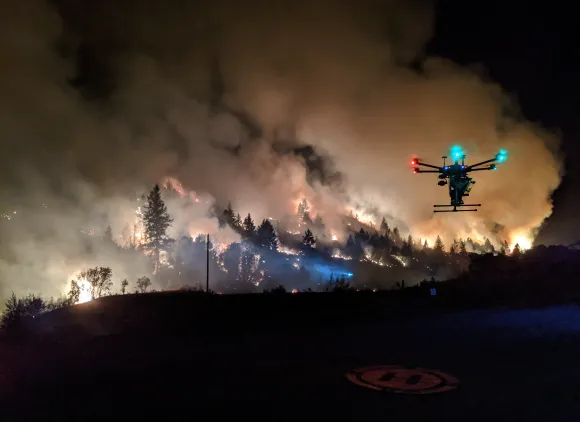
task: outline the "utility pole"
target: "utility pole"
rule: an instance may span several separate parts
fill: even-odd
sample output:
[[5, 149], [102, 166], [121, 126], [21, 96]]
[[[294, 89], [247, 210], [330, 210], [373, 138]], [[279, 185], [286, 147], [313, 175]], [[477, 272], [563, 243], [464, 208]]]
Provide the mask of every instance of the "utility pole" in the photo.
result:
[[209, 293], [209, 266], [210, 246], [210, 240], [209, 233], [207, 234], [206, 251], [206, 292]]

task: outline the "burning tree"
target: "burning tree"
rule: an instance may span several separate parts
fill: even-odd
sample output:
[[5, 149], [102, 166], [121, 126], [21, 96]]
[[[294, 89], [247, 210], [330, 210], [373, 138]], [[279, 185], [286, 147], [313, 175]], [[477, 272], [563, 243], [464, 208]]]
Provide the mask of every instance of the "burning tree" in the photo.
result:
[[400, 247], [402, 246], [402, 239], [400, 235], [399, 229], [396, 227], [394, 227], [392, 231], [392, 240], [395, 246]]
[[450, 254], [452, 254], [452, 255], [460, 253], [460, 243], [455, 239], [454, 239], [452, 244], [450, 247]]
[[[223, 210], [222, 216], [220, 220], [220, 227], [225, 227], [226, 224], [233, 228], [236, 228], [236, 216], [234, 210], [233, 210], [231, 202], [228, 202], [228, 204], [227, 208]], [[239, 219], [239, 215], [238, 213], [238, 217]]]
[[467, 256], [467, 252], [466, 245], [465, 241], [462, 239], [460, 239], [459, 244], [459, 251], [460, 255], [465, 256]]
[[70, 303], [71, 304], [75, 304], [79, 302], [80, 301], [81, 289], [79, 284], [76, 280], [72, 280], [71, 282], [71, 286], [67, 296]]
[[491, 242], [489, 238], [486, 237], [485, 239], [484, 248], [485, 252], [488, 253], [494, 253], [495, 251], [495, 249]]
[[316, 240], [311, 230], [308, 228], [305, 232], [301, 243], [307, 247], [314, 248], [316, 243]]
[[243, 237], [246, 239], [250, 239], [254, 237], [256, 230], [255, 224], [254, 223], [251, 217], [250, 213], [248, 213], [247, 217], [244, 219], [243, 224]]
[[438, 235], [436, 239], [434, 247], [434, 251], [438, 254], [443, 255], [444, 253], [444, 245], [439, 235]]
[[391, 231], [389, 226], [385, 218], [383, 217], [380, 227], [380, 233], [388, 239], [391, 239]]
[[144, 208], [143, 221], [145, 228], [145, 242], [142, 247], [153, 252], [155, 264], [155, 270], [158, 270], [159, 262], [160, 251], [168, 246], [173, 241], [166, 234], [167, 229], [174, 220], [169, 215], [165, 204], [161, 197], [159, 185], [155, 185], [147, 197], [147, 204]]
[[238, 275], [237, 279], [243, 284], [242, 288], [247, 288], [251, 285], [256, 286], [261, 282], [261, 273], [259, 269], [260, 259], [260, 255], [256, 254], [250, 244], [247, 243], [242, 246], [238, 270]]
[[[112, 270], [108, 267], [95, 267], [86, 270], [78, 274], [77, 279], [78, 281], [77, 286], [79, 289], [77, 300], [78, 303], [80, 297], [83, 293], [82, 289], [87, 289], [90, 300], [96, 299], [111, 294], [111, 289], [113, 284], [111, 280], [112, 276]], [[73, 290], [74, 286], [71, 282], [71, 293]]]
[[504, 255], [504, 257], [507, 253], [507, 252], [504, 242], [502, 242], [501, 241], [500, 246], [501, 244], [499, 252], [500, 255]]
[[234, 217], [233, 222], [233, 228], [239, 230], [242, 226], [242, 220], [240, 215], [239, 213]]
[[272, 224], [268, 219], [264, 219], [258, 228], [257, 233], [257, 245], [262, 248], [273, 251], [277, 250], [278, 245], [278, 241], [276, 233]]
[[309, 214], [310, 210], [309, 204], [308, 203], [305, 198], [299, 203], [297, 210], [297, 215], [300, 220], [303, 221], [307, 219], [309, 220], [310, 218]]

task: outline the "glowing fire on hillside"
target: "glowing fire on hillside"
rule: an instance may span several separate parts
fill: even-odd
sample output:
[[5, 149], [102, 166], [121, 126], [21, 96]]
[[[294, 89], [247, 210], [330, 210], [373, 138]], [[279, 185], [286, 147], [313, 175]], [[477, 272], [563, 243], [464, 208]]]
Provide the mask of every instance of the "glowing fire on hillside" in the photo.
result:
[[76, 304], [80, 304], [88, 302], [92, 300], [91, 290], [91, 286], [89, 282], [86, 280], [81, 280], [77, 282], [80, 290], [79, 297], [79, 298]]

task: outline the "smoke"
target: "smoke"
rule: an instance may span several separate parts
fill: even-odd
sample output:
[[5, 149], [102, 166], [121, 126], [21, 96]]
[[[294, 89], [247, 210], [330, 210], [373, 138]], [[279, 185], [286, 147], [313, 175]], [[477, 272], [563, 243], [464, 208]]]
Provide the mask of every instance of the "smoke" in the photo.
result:
[[[424, 57], [423, 48], [431, 36], [433, 15], [429, 2], [389, 1], [359, 2], [264, 1], [134, 2], [53, 0], [24, 0], [0, 5], [0, 187], [4, 211], [23, 210], [22, 217], [1, 222], [2, 242], [7, 257], [0, 265], [2, 284], [11, 289], [41, 288], [53, 292], [87, 256], [101, 264], [102, 251], [78, 252], [83, 241], [77, 231], [89, 221], [111, 225], [116, 236], [134, 219], [134, 204], [128, 200], [167, 176], [179, 179], [187, 189], [208, 196], [195, 213], [176, 211], [175, 233], [218, 230], [209, 210], [230, 200], [242, 215], [250, 211], [255, 220], [296, 211], [294, 203], [305, 196], [334, 232], [342, 231], [340, 215], [354, 208], [378, 224], [382, 215], [431, 244], [438, 233], [448, 242], [454, 237], [529, 238], [551, 212], [550, 193], [560, 184], [561, 168], [557, 138], [520, 117], [510, 96], [476, 70], [463, 68], [440, 57]], [[480, 213], [432, 215], [432, 203], [446, 203], [449, 198], [433, 177], [413, 175], [407, 164], [413, 155], [435, 162], [458, 142], [474, 162], [491, 157], [500, 147], [509, 150], [509, 159], [497, 172], [477, 174], [472, 200], [484, 204]], [[139, 262], [121, 273], [144, 272]], [[115, 274], [122, 263], [111, 256]], [[41, 219], [35, 211], [48, 204]]]

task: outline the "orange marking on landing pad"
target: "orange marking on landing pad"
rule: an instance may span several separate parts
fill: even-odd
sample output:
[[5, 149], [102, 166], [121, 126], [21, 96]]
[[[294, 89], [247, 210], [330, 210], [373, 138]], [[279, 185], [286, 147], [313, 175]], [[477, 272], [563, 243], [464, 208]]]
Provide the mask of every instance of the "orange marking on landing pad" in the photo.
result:
[[356, 384], [367, 388], [395, 393], [412, 394], [429, 394], [438, 393], [455, 389], [459, 385], [459, 381], [454, 377], [440, 371], [421, 368], [410, 367], [391, 365], [378, 365], [380, 366], [365, 367], [356, 369], [346, 374], [347, 379]]

